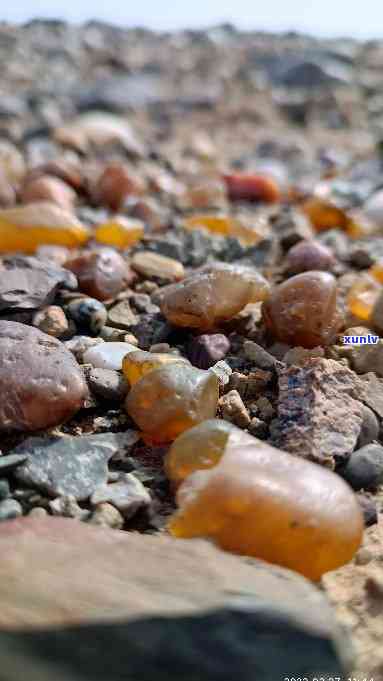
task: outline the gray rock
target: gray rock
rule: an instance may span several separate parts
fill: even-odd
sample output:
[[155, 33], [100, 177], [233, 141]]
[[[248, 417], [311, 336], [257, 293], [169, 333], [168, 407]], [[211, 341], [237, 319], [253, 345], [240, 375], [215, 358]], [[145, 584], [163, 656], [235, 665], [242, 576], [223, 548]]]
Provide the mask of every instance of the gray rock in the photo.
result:
[[108, 325], [115, 328], [129, 330], [130, 328], [138, 323], [138, 319], [131, 309], [130, 304], [128, 300], [124, 300], [119, 303], [110, 309], [108, 313]]
[[49, 507], [51, 511], [53, 516], [59, 516], [81, 520], [85, 520], [89, 518], [90, 513], [89, 511], [80, 507], [77, 503], [74, 497], [69, 495], [70, 496], [66, 496], [58, 497], [49, 503]]
[[110, 458], [124, 449], [125, 443], [130, 444], [131, 437], [129, 433], [107, 433], [95, 435], [74, 437], [30, 438], [13, 450], [18, 454], [29, 455], [26, 463], [20, 466], [16, 473], [17, 479], [25, 484], [34, 486], [53, 497], [62, 496], [73, 496], [77, 501], [86, 499], [101, 485], [106, 483], [108, 475], [107, 463]]
[[77, 283], [76, 277], [66, 269], [45, 262], [34, 257], [14, 256], [3, 259], [0, 268], [0, 310], [32, 310], [37, 309], [52, 302], [58, 289], [63, 286], [76, 289]]
[[256, 343], [250, 340], [246, 340], [244, 344], [244, 352], [246, 357], [253, 362], [254, 362], [255, 366], [259, 367], [262, 369], [273, 369], [277, 364], [276, 358], [269, 353], [262, 347]]
[[150, 506], [151, 498], [148, 492], [140, 481], [131, 473], [121, 475], [119, 481], [111, 484], [105, 484], [97, 488], [90, 498], [91, 504], [95, 506], [108, 502], [117, 508], [126, 519], [133, 517], [139, 509]]
[[97, 396], [103, 399], [116, 402], [122, 401], [127, 394], [129, 389], [128, 383], [122, 375], [116, 371], [108, 369], [103, 369], [97, 368], [91, 370], [87, 377], [88, 384], [92, 392]]
[[92, 334], [97, 335], [102, 327], [104, 326], [107, 318], [107, 312], [103, 303], [96, 299], [87, 297], [74, 300], [67, 306], [67, 312], [79, 328], [88, 331]]
[[11, 455], [0, 456], [0, 475], [5, 473], [19, 466], [26, 461], [28, 457], [27, 454], [9, 454]]
[[21, 517], [23, 514], [22, 506], [17, 500], [10, 498], [4, 500], [0, 502], [0, 522]]
[[378, 439], [379, 435], [380, 426], [378, 418], [375, 414], [370, 408], [363, 404], [361, 404], [362, 423], [357, 443], [356, 448], [359, 449], [365, 446]]
[[84, 336], [78, 335], [69, 340], [64, 342], [65, 347], [73, 354], [80, 363], [82, 363], [84, 353], [92, 347], [104, 343], [103, 339], [98, 337], [94, 338], [88, 336]]
[[383, 481], [383, 447], [377, 443], [373, 443], [365, 446], [358, 450], [352, 452], [347, 462], [339, 469], [339, 473], [355, 490], [366, 489], [376, 489]]
[[[0, 635], [0, 656], [4, 678], [15, 679], [4, 671], [4, 662], [21, 661], [30, 681], [42, 681], [41, 663], [45, 665], [46, 678], [70, 681], [138, 681], [175, 681], [181, 677], [187, 681], [278, 681], [287, 675], [304, 678], [347, 676], [351, 661], [349, 644], [337, 627], [334, 615], [323, 593], [298, 574], [253, 559], [244, 559], [219, 551], [207, 542], [175, 540], [165, 536], [147, 536], [94, 527], [60, 518], [33, 519], [25, 518], [11, 523], [0, 536], [1, 563], [0, 567], [1, 627], [9, 631]], [[13, 631], [21, 625], [24, 632]]]
[[0, 479], [0, 499], [1, 501], [9, 497], [10, 495], [10, 487], [9, 483], [7, 479]]

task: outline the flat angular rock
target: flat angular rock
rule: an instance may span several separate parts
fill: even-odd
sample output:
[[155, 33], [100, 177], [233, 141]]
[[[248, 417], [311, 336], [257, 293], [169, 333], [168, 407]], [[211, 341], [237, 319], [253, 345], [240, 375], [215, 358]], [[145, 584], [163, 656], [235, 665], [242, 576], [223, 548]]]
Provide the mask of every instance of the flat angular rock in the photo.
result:
[[58, 266], [52, 265], [33, 257], [13, 256], [0, 260], [0, 311], [7, 310], [33, 310], [52, 302], [58, 289], [63, 286], [67, 288], [76, 288], [77, 284], [75, 276], [67, 270]]
[[362, 422], [362, 405], [350, 395], [355, 395], [356, 376], [350, 370], [334, 360], [319, 358], [310, 358], [299, 367], [295, 366], [281, 369], [279, 379], [278, 426], [277, 442], [280, 448], [292, 453], [317, 462], [332, 466], [335, 458], [346, 458], [353, 450], [357, 442]]
[[73, 356], [60, 341], [32, 327], [17, 322], [0, 321], [0, 430], [32, 431], [60, 424], [75, 414], [83, 404], [88, 392], [82, 372]]
[[323, 594], [305, 579], [289, 571], [258, 561], [240, 558], [220, 551], [204, 541], [187, 541], [119, 532], [59, 518], [33, 519], [25, 518], [0, 525], [0, 547], [2, 558], [0, 569], [0, 626], [4, 631], [0, 638], [0, 647], [9, 653], [18, 650], [24, 663], [28, 660], [28, 676], [33, 681], [44, 678], [41, 674], [33, 677], [34, 665], [28, 659], [36, 656], [36, 672], [43, 660], [50, 670], [47, 678], [87, 681], [138, 681], [174, 681], [180, 676], [188, 681], [250, 681], [275, 681], [288, 673], [297, 676], [343, 676], [349, 661], [349, 648], [337, 629], [333, 615]]
[[53, 497], [62, 496], [71, 496], [77, 500], [87, 499], [99, 486], [106, 483], [108, 474], [107, 461], [131, 442], [131, 434], [127, 433], [109, 433], [76, 437], [30, 438], [15, 449], [13, 453], [29, 455], [27, 461], [17, 469], [16, 475], [18, 480], [28, 485], [34, 486]]
[[148, 492], [140, 481], [132, 473], [127, 474], [123, 474], [117, 482], [110, 484], [105, 484], [96, 489], [91, 498], [91, 503], [96, 506], [102, 503], [109, 502], [119, 510], [125, 518], [130, 519], [141, 508], [150, 506], [151, 498]]

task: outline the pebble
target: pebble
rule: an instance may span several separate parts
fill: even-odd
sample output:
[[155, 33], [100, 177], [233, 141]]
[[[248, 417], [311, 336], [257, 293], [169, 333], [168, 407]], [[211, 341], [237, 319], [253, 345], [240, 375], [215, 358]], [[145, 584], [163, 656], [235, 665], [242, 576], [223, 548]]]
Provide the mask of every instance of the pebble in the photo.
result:
[[89, 296], [101, 301], [107, 300], [113, 298], [129, 284], [132, 278], [132, 274], [127, 263], [121, 255], [112, 249], [108, 248], [101, 248], [96, 251], [91, 251], [85, 252], [66, 262], [66, 267], [74, 273], [78, 280], [79, 290]]
[[74, 190], [60, 178], [47, 175], [42, 175], [35, 178], [27, 179], [21, 191], [20, 199], [22, 203], [27, 204], [34, 202], [47, 201], [53, 202], [62, 208], [69, 211], [73, 210], [74, 205], [76, 198], [76, 194]]
[[93, 506], [107, 502], [109, 502], [119, 510], [126, 520], [130, 519], [136, 514], [139, 509], [146, 508], [151, 504], [151, 498], [148, 492], [140, 481], [131, 473], [125, 473], [120, 476], [119, 482], [103, 485], [97, 488], [92, 495], [90, 501]]
[[285, 263], [286, 269], [290, 274], [298, 274], [302, 272], [313, 270], [320, 271], [331, 271], [336, 264], [336, 260], [331, 250], [326, 246], [315, 240], [302, 240], [290, 249], [287, 254]]
[[24, 484], [33, 486], [52, 497], [70, 496], [79, 501], [89, 498], [98, 487], [106, 483], [108, 476], [108, 460], [125, 448], [125, 442], [129, 447], [130, 439], [129, 433], [106, 433], [102, 434], [71, 437], [29, 438], [15, 449], [15, 453], [28, 454], [28, 460], [16, 470], [16, 478]]
[[93, 525], [97, 525], [103, 527], [108, 527], [114, 529], [122, 529], [124, 525], [124, 518], [116, 507], [109, 503], [101, 503], [97, 505], [90, 518], [89, 523]]
[[152, 278], [170, 282], [182, 280], [185, 275], [184, 268], [181, 262], [178, 261], [159, 254], [148, 251], [143, 251], [135, 254], [131, 260], [131, 267], [137, 272], [148, 279], [152, 279]]
[[357, 499], [363, 514], [364, 522], [365, 527], [369, 527], [374, 525], [378, 523], [378, 514], [376, 502], [374, 499], [364, 494], [358, 494]]
[[124, 377], [119, 372], [108, 369], [95, 368], [91, 370], [87, 376], [87, 380], [91, 391], [98, 397], [113, 402], [121, 402], [126, 396], [129, 389], [128, 384]]
[[228, 385], [232, 371], [231, 367], [224, 361], [219, 361], [213, 366], [208, 370], [215, 374], [218, 379], [220, 388], [224, 389], [226, 385]]
[[22, 455], [16, 454], [10, 454], [8, 455], [4, 455], [0, 457], [0, 474], [3, 474], [16, 468], [26, 461], [28, 457], [27, 453]]
[[88, 391], [81, 370], [73, 356], [60, 341], [34, 328], [16, 322], [0, 321], [0, 392], [2, 396], [2, 406], [0, 406], [0, 430], [33, 431], [57, 425], [72, 417], [83, 405]]
[[84, 329], [95, 335], [97, 335], [106, 322], [107, 316], [107, 312], [103, 303], [96, 299], [92, 298], [81, 298], [72, 301], [68, 304], [66, 310], [68, 314], [74, 321], [79, 329]]
[[[114, 328], [110, 326], [104, 325], [100, 330], [99, 337], [108, 342], [117, 342], [125, 340], [126, 333], [125, 329]], [[126, 342], [131, 342], [127, 340]]]
[[10, 486], [8, 480], [4, 478], [5, 479], [0, 479], [0, 500], [4, 500], [10, 496]]
[[56, 338], [59, 338], [65, 335], [69, 329], [69, 323], [64, 311], [61, 307], [54, 305], [50, 305], [35, 313], [32, 319], [32, 324], [41, 331]]
[[64, 342], [64, 346], [74, 355], [79, 363], [83, 363], [83, 356], [86, 351], [105, 342], [101, 337], [94, 338], [87, 336], [75, 336], [69, 340]]
[[224, 359], [230, 350], [230, 342], [226, 336], [222, 334], [204, 334], [192, 338], [189, 342], [186, 349], [188, 358], [193, 365], [201, 369], [208, 369], [218, 362]]
[[107, 318], [109, 326], [124, 330], [129, 330], [133, 326], [137, 324], [139, 320], [136, 314], [132, 311], [129, 300], [124, 300], [109, 309]]
[[[142, 183], [133, 174], [127, 165], [117, 161], [108, 164], [105, 168], [97, 181], [94, 193], [95, 198], [98, 203], [107, 207], [113, 211], [117, 211], [121, 210], [127, 197], [130, 195], [142, 194]], [[122, 243], [113, 243], [119, 247], [123, 247], [130, 243], [125, 244], [122, 239]], [[96, 232], [96, 239], [100, 241], [98, 232]], [[101, 234], [102, 238], [104, 235], [105, 230]]]
[[137, 347], [128, 343], [122, 342], [110, 342], [97, 345], [87, 350], [83, 354], [83, 362], [91, 364], [94, 368], [109, 369], [118, 371], [122, 371], [122, 363], [125, 356], [131, 352], [137, 351]]
[[48, 512], [45, 508], [37, 506], [37, 507], [32, 508], [28, 514], [28, 517], [36, 518], [37, 519], [42, 519], [48, 516]]
[[20, 503], [14, 499], [6, 499], [0, 502], [0, 521], [4, 521], [14, 519], [22, 516], [23, 512], [22, 507]]
[[249, 413], [240, 395], [237, 390], [232, 390], [221, 397], [219, 401], [219, 405], [223, 419], [234, 424], [240, 428], [246, 429], [249, 425], [251, 420]]
[[123, 216], [116, 215], [107, 222], [98, 225], [95, 234], [95, 240], [100, 243], [122, 249], [128, 248], [141, 240], [144, 235], [144, 223], [139, 220], [129, 219]]
[[362, 489], [369, 490], [376, 490], [379, 485], [383, 482], [383, 447], [378, 444], [371, 443], [351, 453], [346, 463], [338, 471], [341, 476], [357, 491]]
[[249, 340], [245, 340], [243, 347], [244, 353], [246, 358], [250, 360], [258, 367], [262, 369], [272, 369], [276, 367], [277, 363], [276, 359], [268, 352], [264, 348], [253, 341]]
[[90, 511], [83, 509], [77, 504], [75, 497], [68, 495], [66, 496], [61, 496], [49, 502], [49, 507], [52, 513], [52, 515], [66, 517], [86, 521], [90, 515]]
[[374, 441], [378, 440], [379, 436], [380, 426], [379, 421], [377, 417], [374, 412], [370, 408], [363, 404], [361, 404], [362, 421], [361, 428], [356, 447], [358, 450]]

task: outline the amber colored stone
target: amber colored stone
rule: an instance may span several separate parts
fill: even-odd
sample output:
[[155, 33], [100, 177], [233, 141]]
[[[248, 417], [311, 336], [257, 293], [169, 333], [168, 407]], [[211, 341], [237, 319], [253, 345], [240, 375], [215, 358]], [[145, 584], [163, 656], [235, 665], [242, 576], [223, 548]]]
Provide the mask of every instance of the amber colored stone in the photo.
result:
[[224, 454], [218, 465], [209, 470], [197, 472], [190, 476], [179, 489], [177, 497], [180, 509], [172, 518], [169, 529], [173, 536], [182, 538], [205, 537], [212, 540], [224, 550], [257, 558], [292, 569], [313, 580], [319, 580], [323, 574], [348, 562], [359, 548], [363, 532], [363, 518], [355, 496], [346, 483], [336, 474], [325, 468], [272, 447], [261, 441], [246, 435], [242, 442], [236, 435], [234, 441], [229, 437]]
[[73, 356], [60, 341], [30, 326], [10, 321], [0, 321], [0, 391], [1, 395], [0, 414], [0, 430], [11, 431], [32, 431], [55, 426], [72, 417], [82, 406], [87, 394], [87, 388], [81, 369]]
[[108, 248], [104, 248], [96, 251], [88, 251], [68, 261], [65, 266], [77, 276], [80, 291], [92, 297], [102, 301], [114, 297], [127, 286], [132, 276], [131, 272], [124, 258], [115, 251]]
[[89, 231], [77, 218], [74, 214], [51, 202], [38, 202], [27, 205], [0, 210], [0, 252], [10, 252], [19, 251], [29, 253], [33, 253], [39, 246], [51, 244], [66, 246], [70, 248], [77, 247], [85, 243], [89, 237]]
[[169, 449], [165, 457], [164, 464], [165, 473], [174, 485], [178, 486], [190, 475], [199, 470], [210, 468], [218, 464], [225, 450], [230, 434], [236, 433], [242, 436], [243, 432], [225, 420], [219, 419], [208, 419], [178, 436]]
[[314, 228], [319, 231], [337, 228], [346, 230], [348, 226], [348, 218], [345, 212], [328, 199], [314, 196], [304, 202], [301, 207], [303, 211], [310, 220]]
[[136, 272], [149, 279], [154, 278], [166, 281], [178, 281], [183, 278], [185, 274], [183, 266], [181, 262], [158, 253], [154, 253], [150, 251], [141, 251], [134, 254], [131, 260], [131, 266]]
[[141, 350], [129, 353], [124, 359], [122, 365], [123, 372], [130, 385], [132, 386], [144, 376], [152, 371], [170, 363], [183, 364], [190, 367], [188, 360], [173, 354], [167, 353], [153, 353]]
[[383, 284], [383, 261], [381, 260], [380, 260], [373, 265], [372, 265], [368, 271], [369, 274], [377, 281], [381, 284]]
[[242, 266], [216, 263], [200, 270], [176, 285], [169, 287], [160, 300], [161, 310], [169, 322], [179, 326], [209, 330], [220, 322], [231, 319], [248, 304], [266, 300], [269, 294], [269, 284], [261, 274], [254, 269]]
[[226, 236], [237, 237], [244, 245], [253, 245], [260, 241], [264, 235], [264, 230], [260, 221], [258, 221], [258, 230], [257, 225], [253, 226], [244, 222], [238, 218], [222, 215], [199, 214], [201, 215], [194, 215], [184, 220], [184, 227], [189, 230], [198, 229], [205, 229], [212, 233]]
[[21, 192], [21, 202], [26, 204], [34, 202], [47, 201], [53, 202], [64, 209], [69, 210], [73, 209], [76, 198], [76, 194], [72, 188], [68, 186], [65, 182], [58, 178], [47, 175], [43, 175], [37, 178], [27, 181]]
[[96, 230], [95, 235], [95, 239], [100, 243], [122, 249], [130, 247], [142, 239], [144, 232], [144, 225], [141, 221], [127, 218], [126, 217], [116, 215], [108, 221], [99, 225]]
[[347, 296], [347, 304], [350, 312], [355, 316], [364, 321], [368, 321], [370, 318], [375, 304], [382, 289], [382, 287], [376, 277], [371, 276], [367, 273], [364, 273], [357, 279], [350, 289]]
[[228, 198], [232, 201], [245, 201], [256, 202], [275, 203], [281, 200], [281, 193], [276, 181], [272, 178], [267, 176], [256, 174], [242, 174], [241, 173], [224, 175], [223, 178], [226, 184], [228, 194]]
[[126, 408], [128, 413], [145, 435], [149, 436], [153, 442], [169, 442], [175, 439], [182, 432], [203, 421], [215, 417], [219, 395], [218, 380], [213, 372], [200, 370], [177, 363], [170, 363], [145, 375], [131, 388], [126, 401]]
[[276, 287], [268, 300], [263, 306], [263, 315], [266, 325], [277, 339], [290, 345], [308, 348], [330, 344], [334, 341], [340, 326], [341, 320], [337, 307], [337, 290], [335, 277], [329, 273], [314, 271], [297, 274]]
[[312, 270], [321, 270], [326, 271], [332, 268], [335, 264], [336, 260], [330, 249], [324, 245], [314, 240], [305, 240], [299, 242], [290, 249], [286, 257], [286, 268], [290, 274], [296, 274]]
[[129, 195], [134, 195], [142, 193], [142, 183], [136, 178], [132, 174], [128, 167], [124, 164], [120, 162], [112, 162], [105, 168], [96, 185], [95, 192], [95, 198], [100, 204], [108, 207], [112, 210], [117, 211], [122, 208], [125, 200]]

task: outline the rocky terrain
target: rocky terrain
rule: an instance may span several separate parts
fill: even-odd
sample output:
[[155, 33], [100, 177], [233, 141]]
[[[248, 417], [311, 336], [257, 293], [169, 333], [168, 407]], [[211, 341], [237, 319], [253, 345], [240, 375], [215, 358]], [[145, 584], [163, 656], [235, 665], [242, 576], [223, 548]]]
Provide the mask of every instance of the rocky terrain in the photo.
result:
[[[383, 680], [382, 626], [383, 554], [381, 527], [383, 468], [383, 259], [383, 42], [239, 32], [231, 25], [174, 33], [129, 30], [95, 21], [77, 28], [59, 21], [33, 21], [24, 26], [0, 25], [0, 512], [0, 676], [7, 681], [20, 679], [27, 663], [30, 680], [76, 681], [132, 679], [274, 681], [284, 678]], [[344, 343], [345, 334], [365, 341]]]

